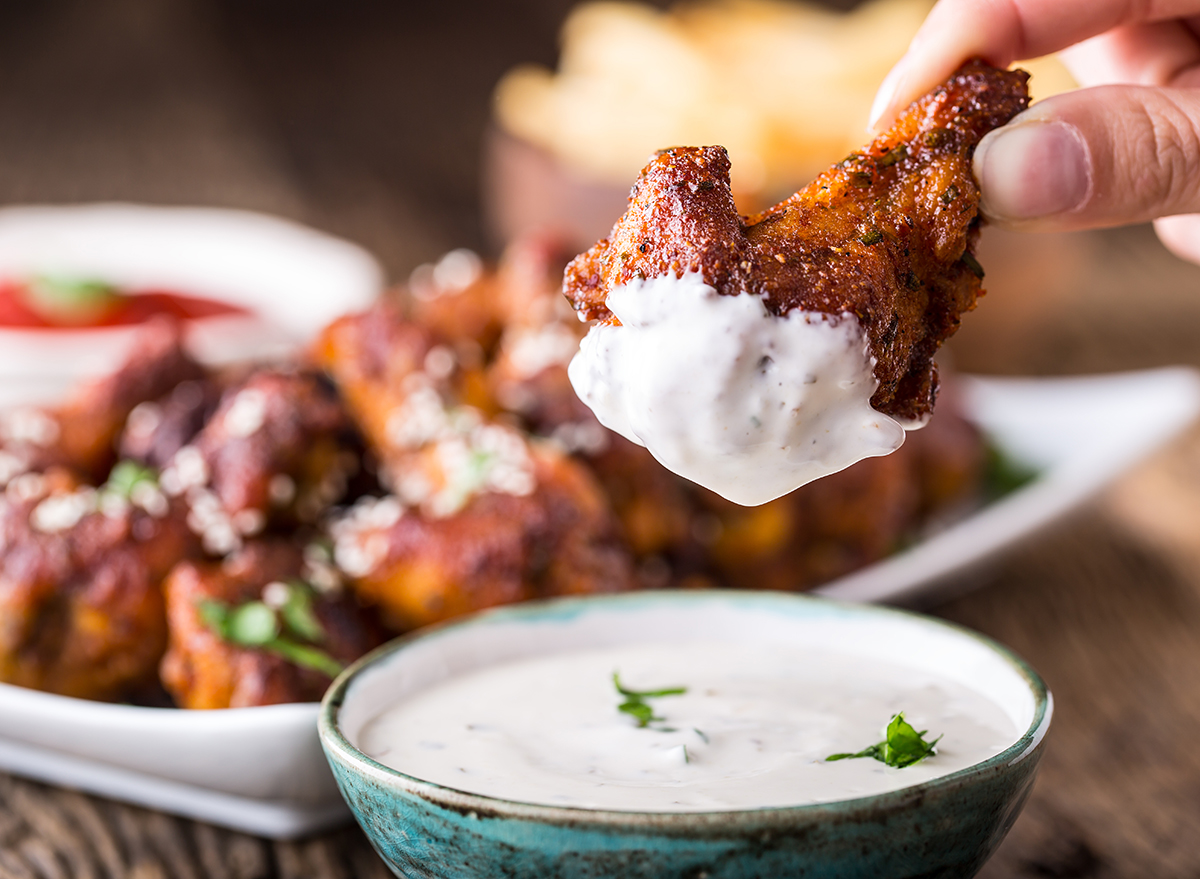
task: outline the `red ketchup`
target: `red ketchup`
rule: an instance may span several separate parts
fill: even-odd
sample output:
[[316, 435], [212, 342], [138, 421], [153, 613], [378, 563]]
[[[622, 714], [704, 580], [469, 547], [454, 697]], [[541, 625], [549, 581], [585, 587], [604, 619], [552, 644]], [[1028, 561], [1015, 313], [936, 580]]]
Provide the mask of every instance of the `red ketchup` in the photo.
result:
[[223, 301], [160, 290], [147, 290], [120, 296], [98, 319], [84, 323], [65, 323], [52, 321], [28, 305], [23, 282], [5, 281], [0, 283], [0, 327], [60, 330], [101, 327], [137, 325], [159, 315], [171, 316], [182, 320], [192, 320], [217, 316], [245, 315], [250, 313], [248, 309]]

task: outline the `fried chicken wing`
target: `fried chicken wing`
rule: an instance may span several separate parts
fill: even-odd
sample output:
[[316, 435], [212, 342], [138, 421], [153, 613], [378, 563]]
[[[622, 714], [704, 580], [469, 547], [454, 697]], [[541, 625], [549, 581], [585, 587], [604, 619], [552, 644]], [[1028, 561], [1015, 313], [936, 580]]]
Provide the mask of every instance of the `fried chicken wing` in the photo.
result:
[[722, 147], [676, 148], [661, 151], [642, 172], [631, 195], [630, 206], [609, 237], [572, 262], [565, 273], [565, 292], [583, 318], [613, 321], [605, 300], [612, 289], [633, 280], [696, 272], [722, 295], [759, 295], [770, 313], [782, 316], [796, 309], [832, 315], [853, 314], [865, 329], [878, 386], [870, 400], [874, 409], [910, 423], [925, 420], [932, 408], [938, 385], [932, 355], [979, 296], [982, 272], [972, 253], [978, 234], [978, 187], [971, 174], [971, 158], [978, 140], [1028, 106], [1025, 72], [996, 70], [978, 61], [966, 64], [944, 84], [914, 103], [888, 132], [824, 173], [807, 187], [763, 213], [744, 219], [736, 212], [729, 186], [729, 161]]
[[450, 342], [470, 341], [484, 351], [490, 351], [503, 330], [504, 317], [500, 310], [502, 296], [498, 295], [503, 282], [494, 272], [485, 272], [481, 259], [471, 251], [459, 249], [444, 254], [436, 263], [419, 266], [411, 275], [408, 285], [407, 317]]
[[364, 499], [333, 527], [336, 560], [360, 596], [379, 607], [384, 621], [399, 632], [480, 609], [538, 597], [614, 592], [634, 588], [631, 559], [621, 539], [606, 499], [585, 466], [549, 448], [529, 449], [514, 432], [496, 444], [509, 447], [490, 457], [458, 460], [464, 470], [450, 476], [461, 483], [464, 478], [470, 493], [463, 498], [459, 487], [440, 496], [460, 498], [460, 507], [429, 510], [406, 507], [398, 498]]
[[132, 355], [120, 369], [110, 375], [82, 385], [56, 413], [60, 426], [59, 446], [67, 462], [82, 472], [94, 475], [104, 472], [115, 459], [115, 442], [131, 411], [140, 403], [160, 397], [183, 381], [203, 378], [204, 370], [182, 347], [182, 327], [176, 321], [152, 321], [140, 329]]
[[301, 581], [305, 574], [304, 557], [297, 544], [274, 540], [254, 540], [222, 563], [181, 563], [172, 570], [164, 587], [171, 640], [161, 666], [162, 682], [180, 707], [199, 709], [239, 707], [319, 700], [331, 679], [330, 672], [291, 659], [274, 643], [247, 646], [223, 636], [210, 608], [229, 613], [254, 602], [257, 612], [267, 608], [279, 612], [283, 604], [298, 593], [304, 602], [307, 634], [288, 631], [287, 621], [276, 621], [282, 637], [305, 648], [317, 648], [335, 663], [349, 663], [380, 642], [380, 631], [369, 621], [348, 592], [314, 593]]
[[[220, 556], [239, 548], [244, 538], [255, 536], [274, 525], [314, 524], [329, 507], [343, 500], [361, 461], [361, 442], [337, 392], [323, 375], [307, 369], [259, 368], [227, 388], [201, 430], [189, 442], [176, 451], [162, 472], [162, 488], [169, 496], [182, 498], [189, 510], [188, 523], [201, 538], [205, 550]], [[136, 433], [136, 418], [129, 431]]]
[[461, 351], [472, 345], [486, 356], [491, 357], [500, 338], [515, 326], [540, 321], [545, 308], [552, 310], [565, 306], [560, 295], [546, 296], [548, 280], [556, 295], [561, 287], [562, 268], [574, 253], [565, 250], [560, 237], [547, 231], [529, 235], [509, 245], [495, 268], [486, 267], [471, 251], [454, 250], [444, 255], [437, 263], [420, 267], [412, 273], [406, 291], [408, 304], [404, 315], [410, 320], [427, 328]]
[[57, 407], [26, 407], [0, 412], [0, 484], [20, 470], [40, 471], [52, 466], [68, 467], [93, 485], [103, 480], [116, 459], [116, 443], [128, 417], [139, 404], [162, 397], [181, 382], [203, 377], [203, 368], [183, 349], [181, 328], [177, 321], [165, 319], [151, 321], [139, 327], [127, 358], [116, 370], [81, 384]]
[[181, 512], [147, 481], [126, 496], [109, 487], [98, 490], [81, 484], [65, 471], [53, 469], [44, 473], [28, 472], [11, 481], [0, 499], [0, 680], [64, 695], [104, 700], [123, 698], [155, 681], [158, 663], [166, 644], [166, 625], [160, 585], [170, 567], [193, 550]]
[[[629, 547], [638, 557], [670, 552], [688, 541], [692, 503], [688, 484], [660, 465], [645, 449], [606, 429], [577, 397], [570, 384], [565, 363], [555, 361], [542, 364], [536, 371], [519, 369], [519, 358], [507, 357], [503, 351], [489, 374], [489, 381], [508, 410], [520, 415], [524, 425], [536, 435], [546, 437], [585, 463], [599, 481], [617, 517]], [[526, 336], [522, 341], [557, 346], [559, 337], [574, 338], [565, 327], [557, 337], [548, 327], [541, 332], [542, 338]]]
[[464, 384], [452, 351], [432, 331], [406, 320], [396, 308], [382, 307], [340, 320], [328, 329], [316, 347], [316, 358], [337, 382], [380, 461], [380, 478], [391, 494], [365, 498], [331, 524], [337, 562], [364, 600], [379, 607], [387, 625], [404, 630], [481, 608], [537, 596], [612, 591], [633, 587], [631, 560], [606, 497], [585, 466], [546, 442], [537, 442], [509, 421], [500, 421], [464, 400]]
[[383, 456], [408, 449], [415, 435], [419, 444], [420, 424], [407, 417], [426, 395], [450, 393], [452, 380], [459, 367], [454, 351], [427, 327], [404, 318], [394, 303], [380, 302], [367, 311], [342, 317], [326, 327], [312, 347], [311, 357], [334, 381], [351, 414], [372, 449]]
[[222, 381], [214, 376], [196, 380], [186, 380], [172, 388], [168, 394], [156, 400], [141, 403], [131, 411], [119, 439], [120, 458], [133, 460], [159, 470], [165, 468], [179, 450], [192, 441], [215, 412], [224, 390]]

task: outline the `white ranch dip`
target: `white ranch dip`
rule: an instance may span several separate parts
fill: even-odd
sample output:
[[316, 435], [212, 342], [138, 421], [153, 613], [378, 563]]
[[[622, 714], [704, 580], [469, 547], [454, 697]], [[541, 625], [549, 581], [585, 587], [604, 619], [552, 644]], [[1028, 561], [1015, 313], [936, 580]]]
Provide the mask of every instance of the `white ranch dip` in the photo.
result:
[[568, 370], [575, 391], [605, 426], [646, 447], [667, 468], [744, 506], [762, 504], [868, 457], [886, 455], [903, 444], [904, 427], [870, 407], [869, 400], [877, 388], [865, 335], [854, 315], [833, 316], [796, 310], [781, 318], [771, 315], [756, 295], [719, 296], [696, 272], [679, 278], [669, 275], [616, 287], [607, 296], [607, 306], [622, 324], [592, 326]]
[[[902, 788], [973, 765], [1006, 749], [1019, 735], [1006, 712], [981, 694], [926, 672], [825, 650], [704, 641], [602, 648], [510, 662], [457, 676], [410, 696], [369, 722], [358, 737], [359, 748], [376, 760], [412, 776], [460, 790], [521, 802], [627, 811], [709, 811], [797, 805], [847, 799]], [[881, 740], [887, 721], [900, 710], [916, 728], [943, 737], [934, 756], [901, 770], [869, 758], [826, 762], [831, 753], [856, 752]], [[621, 700], [611, 680], [616, 670], [625, 688], [647, 690], [679, 685], [688, 687], [686, 694], [646, 700], [663, 721], [645, 729], [616, 708]]]

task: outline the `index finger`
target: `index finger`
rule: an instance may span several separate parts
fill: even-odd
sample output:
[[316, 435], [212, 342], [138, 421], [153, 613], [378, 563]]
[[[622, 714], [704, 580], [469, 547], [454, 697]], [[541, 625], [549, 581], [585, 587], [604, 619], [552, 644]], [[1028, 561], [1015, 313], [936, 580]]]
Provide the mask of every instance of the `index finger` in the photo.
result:
[[887, 127], [905, 106], [944, 80], [967, 59], [978, 56], [998, 67], [1006, 67], [1014, 61], [1043, 56], [1123, 25], [1168, 20], [1200, 12], [1200, 0], [939, 0], [914, 38], [907, 53], [885, 79], [872, 107], [870, 127], [875, 132]]

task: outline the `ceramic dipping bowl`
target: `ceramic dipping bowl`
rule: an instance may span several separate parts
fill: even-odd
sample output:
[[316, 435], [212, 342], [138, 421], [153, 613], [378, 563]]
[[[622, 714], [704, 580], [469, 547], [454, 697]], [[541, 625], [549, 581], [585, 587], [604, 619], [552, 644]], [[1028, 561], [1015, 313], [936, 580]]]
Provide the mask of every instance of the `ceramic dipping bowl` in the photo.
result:
[[[37, 275], [101, 281], [132, 292], [154, 290], [209, 298], [244, 309], [244, 313], [216, 315], [188, 321], [186, 342], [194, 356], [211, 365], [286, 356], [311, 339], [324, 326], [342, 314], [368, 307], [384, 288], [383, 270], [371, 255], [357, 245], [277, 217], [245, 211], [215, 208], [98, 203], [94, 204], [9, 206], [0, 210], [0, 282], [18, 282]], [[85, 379], [117, 369], [138, 341], [137, 325], [49, 329], [0, 326], [0, 378], [6, 404], [38, 404], [58, 399]]]
[[[369, 654], [341, 675], [324, 698], [319, 719], [319, 735], [341, 792], [378, 852], [397, 875], [407, 877], [524, 877], [540, 879], [702, 879], [799, 876], [964, 879], [975, 874], [1004, 838], [1031, 790], [1052, 713], [1052, 699], [1040, 677], [1018, 657], [988, 639], [942, 621], [878, 606], [848, 605], [799, 595], [722, 591], [653, 592], [533, 603], [494, 610], [406, 636]], [[929, 671], [985, 695], [1008, 715], [1020, 735], [999, 754], [960, 771], [888, 793], [815, 805], [722, 812], [630, 812], [534, 805], [463, 792], [411, 777], [372, 760], [355, 746], [365, 725], [387, 706], [447, 678], [507, 661], [591, 648], [708, 638], [759, 645], [772, 641], [834, 648]]]

